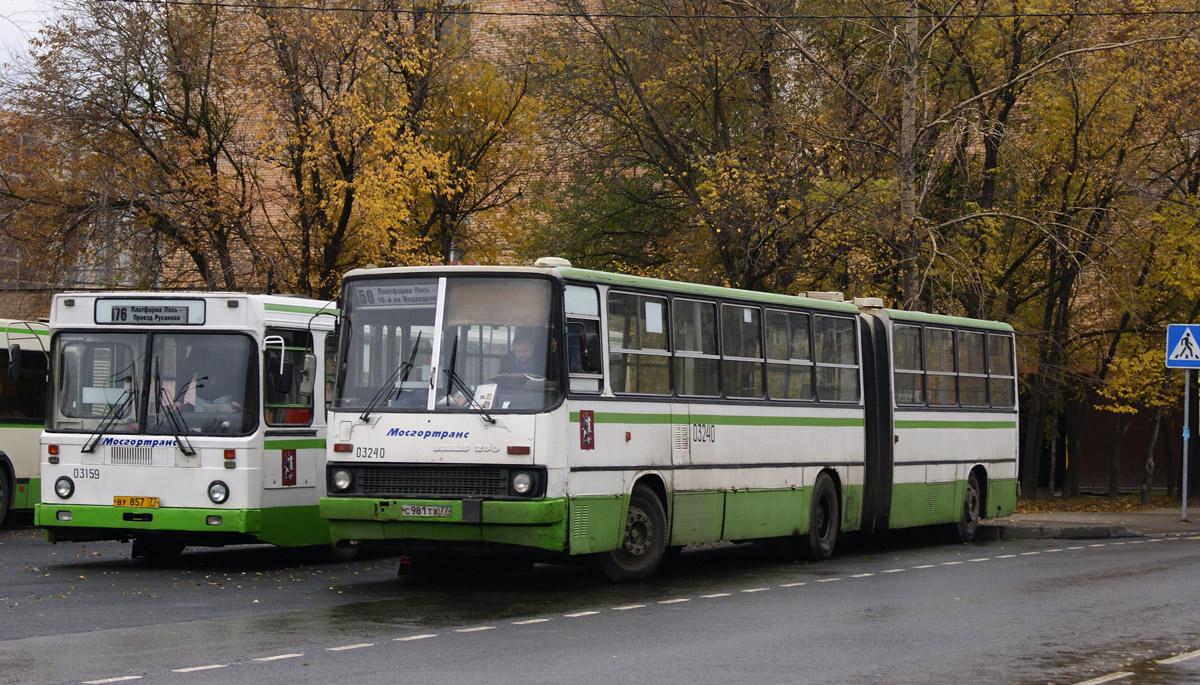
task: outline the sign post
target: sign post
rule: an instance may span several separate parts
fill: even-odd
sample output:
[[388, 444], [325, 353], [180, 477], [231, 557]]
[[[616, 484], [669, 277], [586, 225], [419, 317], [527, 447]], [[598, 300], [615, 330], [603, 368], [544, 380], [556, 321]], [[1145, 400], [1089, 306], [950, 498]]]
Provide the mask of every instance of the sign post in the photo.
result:
[[1166, 368], [1185, 368], [1184, 405], [1182, 475], [1182, 501], [1181, 520], [1187, 521], [1188, 450], [1190, 435], [1189, 419], [1190, 413], [1190, 370], [1196, 368], [1200, 368], [1200, 324], [1170, 324], [1168, 327], [1166, 349]]

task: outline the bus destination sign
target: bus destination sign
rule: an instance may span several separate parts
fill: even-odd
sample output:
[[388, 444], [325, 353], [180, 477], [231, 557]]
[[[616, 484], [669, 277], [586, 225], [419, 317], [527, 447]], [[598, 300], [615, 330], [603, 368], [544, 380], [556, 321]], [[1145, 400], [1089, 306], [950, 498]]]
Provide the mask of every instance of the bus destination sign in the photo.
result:
[[133, 299], [97, 299], [95, 309], [95, 322], [99, 324], [122, 325], [201, 325], [205, 323], [205, 304], [203, 300]]

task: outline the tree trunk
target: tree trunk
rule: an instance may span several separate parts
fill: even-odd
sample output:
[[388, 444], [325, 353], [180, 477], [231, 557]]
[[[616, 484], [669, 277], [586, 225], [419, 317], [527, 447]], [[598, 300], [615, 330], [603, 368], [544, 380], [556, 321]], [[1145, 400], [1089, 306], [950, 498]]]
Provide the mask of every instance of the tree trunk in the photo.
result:
[[1030, 413], [1030, 418], [1026, 425], [1026, 432], [1024, 438], [1024, 453], [1021, 466], [1020, 482], [1022, 496], [1028, 499], [1037, 499], [1038, 473], [1046, 413], [1042, 398], [1034, 396], [1033, 407]]
[[1116, 432], [1113, 443], [1110, 469], [1108, 499], [1114, 499], [1118, 497], [1119, 489], [1120, 471], [1124, 438], [1129, 426], [1131, 417], [1125, 414], [1119, 414], [1117, 420], [1115, 428]]
[[901, 269], [902, 267], [901, 285], [904, 308], [913, 309], [919, 300], [919, 260], [921, 237], [919, 233], [916, 191], [916, 168], [917, 164], [916, 143], [916, 120], [918, 85], [919, 9], [917, 0], [905, 0], [904, 59], [900, 134], [898, 144], [897, 172], [899, 191]]
[[1140, 501], [1144, 506], [1151, 503], [1151, 491], [1154, 469], [1154, 451], [1157, 441], [1163, 413], [1162, 407], [1155, 407], [1152, 411], [1152, 422], [1145, 450], [1143, 477], [1140, 492]]
[[1161, 423], [1161, 433], [1167, 438], [1162, 440], [1163, 448], [1163, 459], [1164, 463], [1167, 489], [1167, 495], [1172, 498], [1176, 496], [1178, 491], [1178, 484], [1172, 456], [1171, 441], [1170, 437], [1171, 433], [1171, 424], [1168, 417], [1163, 416]]

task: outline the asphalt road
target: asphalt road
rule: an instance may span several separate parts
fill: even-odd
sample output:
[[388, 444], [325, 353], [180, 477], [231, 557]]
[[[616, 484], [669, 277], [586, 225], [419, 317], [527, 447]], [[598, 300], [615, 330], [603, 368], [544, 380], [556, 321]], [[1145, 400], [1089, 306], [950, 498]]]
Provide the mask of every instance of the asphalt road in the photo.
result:
[[1073, 683], [1116, 673], [1126, 682], [1186, 683], [1200, 678], [1200, 622], [1197, 613], [1200, 538], [1182, 537], [1090, 541], [1036, 540], [944, 545], [911, 535], [900, 541], [853, 540], [829, 563], [789, 563], [759, 545], [688, 551], [649, 584], [604, 584], [583, 568], [539, 565], [530, 573], [435, 580], [396, 578], [396, 560], [377, 556], [346, 564], [324, 561], [315, 553], [248, 547], [186, 552], [174, 566], [154, 566], [128, 559], [128, 546], [111, 543], [48, 545], [32, 529], [0, 532], [0, 678], [8, 682], [158, 682], [417, 683], [572, 682]]

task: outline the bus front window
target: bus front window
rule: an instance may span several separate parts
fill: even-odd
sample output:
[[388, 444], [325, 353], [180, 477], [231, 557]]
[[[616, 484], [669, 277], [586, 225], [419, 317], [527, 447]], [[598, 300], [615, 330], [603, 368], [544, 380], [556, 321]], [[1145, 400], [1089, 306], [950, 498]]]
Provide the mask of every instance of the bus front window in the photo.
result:
[[[519, 411], [542, 410], [559, 400], [558, 371], [562, 346], [551, 332], [552, 284], [547, 279], [463, 276], [435, 278], [369, 279], [347, 281], [343, 297], [343, 350], [335, 408], [370, 411], [425, 411], [431, 404], [435, 411]], [[445, 310], [438, 316], [439, 293]]]
[[241, 435], [254, 430], [257, 402], [257, 368], [253, 342], [249, 337], [239, 335], [185, 334], [159, 334], [154, 336], [151, 364], [152, 383], [147, 422], [148, 433], [161, 434], [185, 433], [190, 434]]
[[93, 431], [106, 424], [106, 433], [135, 433], [141, 431], [138, 420], [141, 391], [144, 386], [144, 364], [147, 336], [139, 334], [121, 334], [87, 335], [72, 333], [62, 333], [55, 337], [51, 398], [51, 410], [48, 423], [51, 430], [78, 431]]

